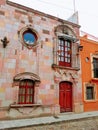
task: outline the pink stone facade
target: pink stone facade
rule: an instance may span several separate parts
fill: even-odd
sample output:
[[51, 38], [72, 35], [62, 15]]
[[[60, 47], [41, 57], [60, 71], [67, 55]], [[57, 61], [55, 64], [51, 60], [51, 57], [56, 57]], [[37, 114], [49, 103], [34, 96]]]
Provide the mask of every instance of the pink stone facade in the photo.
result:
[[[3, 48], [2, 42], [0, 40], [0, 118], [18, 118], [39, 116], [43, 115], [60, 114], [59, 97], [59, 83], [63, 81], [68, 81], [72, 83], [72, 87], [73, 91], [72, 96], [72, 111], [75, 112], [83, 112], [82, 97], [81, 78], [81, 74], [79, 62], [79, 55], [77, 55], [77, 49], [76, 51], [77, 43], [74, 43], [73, 48], [73, 54], [74, 52], [73, 61], [73, 68], [62, 68], [58, 67], [58, 60], [57, 53], [53, 54], [53, 48], [56, 49], [55, 46], [57, 43], [57, 37], [55, 33], [55, 28], [59, 26], [60, 25], [65, 25], [71, 28], [75, 33], [77, 38], [79, 38], [79, 26], [75, 24], [69, 22], [37, 11], [21, 6], [11, 2], [7, 1], [5, 5], [2, 0], [0, 8], [0, 39], [2, 39], [6, 36], [9, 42], [6, 47], [7, 48]], [[14, 82], [14, 77], [18, 74], [25, 73], [23, 72], [28, 72], [33, 73], [39, 76], [41, 81], [38, 85], [35, 85], [34, 96], [34, 104], [31, 106], [21, 106], [17, 105], [18, 100], [19, 84]], [[28, 27], [28, 26], [33, 28], [37, 32], [38, 36], [38, 45], [30, 49], [29, 49], [21, 43], [21, 41], [19, 33], [22, 29]], [[52, 66], [54, 63], [54, 67], [52, 67]], [[79, 68], [80, 69], [75, 69], [75, 68]], [[55, 66], [56, 63], [57, 66]]]

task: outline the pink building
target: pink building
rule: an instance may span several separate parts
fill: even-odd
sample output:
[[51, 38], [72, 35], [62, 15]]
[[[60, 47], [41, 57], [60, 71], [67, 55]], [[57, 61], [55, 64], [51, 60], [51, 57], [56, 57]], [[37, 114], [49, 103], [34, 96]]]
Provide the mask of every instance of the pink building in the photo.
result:
[[71, 22], [37, 11], [9, 1], [0, 0], [0, 5], [1, 3], [0, 10], [0, 44], [0, 118], [19, 118], [39, 116], [46, 115], [53, 115], [68, 112], [83, 112], [82, 95], [81, 74], [79, 56], [79, 30], [80, 26]]

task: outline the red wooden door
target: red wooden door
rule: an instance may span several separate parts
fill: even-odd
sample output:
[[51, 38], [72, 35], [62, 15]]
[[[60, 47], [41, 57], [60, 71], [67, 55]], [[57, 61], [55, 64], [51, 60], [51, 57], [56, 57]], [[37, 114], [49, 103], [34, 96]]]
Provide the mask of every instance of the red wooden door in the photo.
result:
[[60, 108], [60, 112], [71, 112], [72, 110], [72, 84], [69, 82], [61, 82], [59, 86], [59, 100]]

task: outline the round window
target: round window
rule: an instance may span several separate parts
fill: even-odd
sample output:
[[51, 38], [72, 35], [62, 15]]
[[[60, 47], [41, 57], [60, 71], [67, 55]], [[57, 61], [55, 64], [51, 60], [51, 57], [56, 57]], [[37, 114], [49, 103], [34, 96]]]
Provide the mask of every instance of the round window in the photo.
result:
[[38, 44], [38, 32], [37, 34], [36, 30], [33, 29], [31, 25], [26, 26], [25, 28], [23, 28], [19, 31], [18, 32], [21, 43], [29, 49], [31, 49]]
[[23, 37], [24, 42], [29, 45], [33, 45], [37, 40], [37, 37], [35, 33], [29, 30], [28, 30], [24, 32]]

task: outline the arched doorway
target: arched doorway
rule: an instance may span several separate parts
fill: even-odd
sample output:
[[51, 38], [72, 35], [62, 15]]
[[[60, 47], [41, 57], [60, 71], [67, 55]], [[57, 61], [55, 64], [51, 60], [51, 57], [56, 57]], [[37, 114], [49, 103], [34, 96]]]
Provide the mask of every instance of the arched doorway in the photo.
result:
[[70, 82], [64, 82], [66, 81], [62, 82], [59, 84], [59, 97], [60, 111], [61, 113], [66, 112], [71, 112], [72, 110], [72, 83]]

